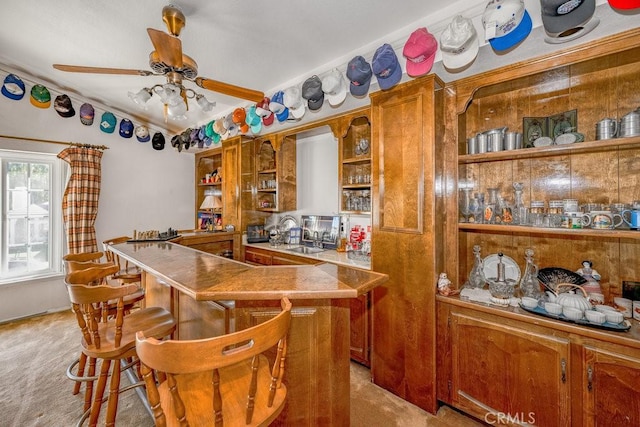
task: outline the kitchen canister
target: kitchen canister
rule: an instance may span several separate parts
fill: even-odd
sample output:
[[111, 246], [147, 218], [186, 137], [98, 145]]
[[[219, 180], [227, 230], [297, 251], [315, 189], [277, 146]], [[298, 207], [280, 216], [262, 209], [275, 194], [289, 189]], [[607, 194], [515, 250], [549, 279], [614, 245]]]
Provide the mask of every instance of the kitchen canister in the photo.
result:
[[522, 133], [516, 132], [506, 132], [504, 135], [504, 150], [513, 150], [522, 148]]
[[487, 135], [483, 133], [480, 133], [476, 135], [476, 139], [478, 148], [477, 152], [480, 153], [486, 153], [488, 150], [488, 140]]
[[478, 143], [477, 138], [478, 137], [474, 136], [467, 139], [467, 154], [477, 154], [478, 152]]

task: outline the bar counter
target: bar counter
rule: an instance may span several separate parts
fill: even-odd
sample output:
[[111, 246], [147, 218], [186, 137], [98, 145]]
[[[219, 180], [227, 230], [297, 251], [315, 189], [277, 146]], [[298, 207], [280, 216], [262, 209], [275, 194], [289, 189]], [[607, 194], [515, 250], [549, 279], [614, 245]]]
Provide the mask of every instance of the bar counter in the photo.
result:
[[143, 269], [146, 306], [161, 306], [170, 310], [179, 323], [174, 339], [197, 339], [220, 335], [262, 323], [280, 312], [279, 299], [286, 295], [293, 304], [291, 325], [289, 334], [285, 381], [288, 391], [285, 409], [273, 425], [304, 426], [350, 426], [350, 337], [349, 300], [367, 292], [388, 280], [388, 275], [332, 264], [281, 266], [253, 266], [169, 242], [143, 242], [113, 245], [111, 250]]

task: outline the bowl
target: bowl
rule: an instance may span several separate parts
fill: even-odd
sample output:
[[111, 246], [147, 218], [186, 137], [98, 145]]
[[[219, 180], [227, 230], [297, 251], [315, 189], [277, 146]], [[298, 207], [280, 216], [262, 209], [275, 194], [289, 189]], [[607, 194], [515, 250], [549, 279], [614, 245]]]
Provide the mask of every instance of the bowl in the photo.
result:
[[562, 312], [564, 316], [571, 320], [577, 321], [583, 319], [584, 315], [582, 310], [579, 309], [574, 307], [564, 306]]
[[604, 313], [606, 318], [607, 323], [617, 324], [621, 323], [624, 319], [624, 318], [623, 314], [614, 310], [615, 311], [607, 311]]
[[521, 298], [521, 301], [522, 305], [528, 308], [533, 309], [537, 307], [538, 305], [538, 300], [534, 298], [525, 296]]
[[559, 315], [563, 312], [562, 307], [560, 304], [551, 302], [546, 302], [544, 305], [545, 310], [550, 314]]
[[606, 317], [604, 313], [594, 310], [588, 310], [584, 313], [586, 318], [590, 323], [597, 324], [601, 324], [605, 322], [606, 321]]
[[617, 312], [617, 310], [611, 306], [599, 304], [595, 306], [595, 310], [606, 314], [608, 312]]

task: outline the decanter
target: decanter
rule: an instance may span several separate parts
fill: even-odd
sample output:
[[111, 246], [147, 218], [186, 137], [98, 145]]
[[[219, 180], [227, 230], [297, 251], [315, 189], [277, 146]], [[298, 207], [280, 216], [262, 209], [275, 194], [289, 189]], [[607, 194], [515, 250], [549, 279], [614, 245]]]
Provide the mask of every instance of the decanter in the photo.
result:
[[474, 257], [474, 263], [469, 275], [469, 283], [472, 288], [483, 288], [485, 284], [485, 280], [483, 270], [483, 261], [480, 254], [482, 248], [478, 245], [474, 245], [473, 249]]
[[521, 295], [538, 299], [542, 298], [542, 294], [537, 276], [538, 272], [538, 267], [534, 263], [533, 256], [535, 252], [531, 249], [525, 249], [525, 258], [526, 264], [524, 273], [519, 284]]
[[526, 225], [527, 221], [526, 217], [527, 211], [523, 201], [523, 183], [515, 182], [513, 186], [515, 194], [515, 199], [512, 213], [513, 215], [513, 224], [518, 225]]

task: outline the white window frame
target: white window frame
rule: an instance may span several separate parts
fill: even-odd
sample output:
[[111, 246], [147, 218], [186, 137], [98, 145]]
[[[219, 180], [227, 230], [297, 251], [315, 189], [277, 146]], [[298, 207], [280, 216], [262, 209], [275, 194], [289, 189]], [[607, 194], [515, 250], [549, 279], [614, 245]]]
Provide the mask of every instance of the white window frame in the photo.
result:
[[29, 272], [24, 274], [12, 276], [0, 276], [0, 286], [20, 282], [61, 275], [63, 271], [61, 258], [63, 253], [64, 238], [62, 212], [62, 201], [65, 182], [65, 166], [56, 154], [0, 149], [0, 217], [2, 226], [0, 230], [0, 248], [4, 248], [0, 252], [0, 267], [6, 268], [5, 249], [8, 243], [8, 231], [6, 191], [5, 172], [5, 161], [13, 161], [35, 163], [46, 163], [51, 165], [49, 208], [49, 228], [50, 232], [49, 253], [49, 269], [37, 272]]

